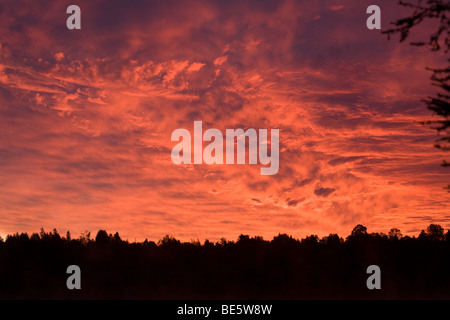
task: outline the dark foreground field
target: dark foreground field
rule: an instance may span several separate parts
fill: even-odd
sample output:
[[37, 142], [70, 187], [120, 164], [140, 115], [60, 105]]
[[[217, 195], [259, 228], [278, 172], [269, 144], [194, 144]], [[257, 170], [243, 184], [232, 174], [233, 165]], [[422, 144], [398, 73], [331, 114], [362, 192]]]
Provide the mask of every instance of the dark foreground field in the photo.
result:
[[[270, 241], [241, 235], [236, 242], [223, 240], [217, 243], [184, 243], [167, 236], [157, 243], [151, 242], [131, 243], [121, 240], [119, 234], [109, 235], [101, 229], [93, 241], [85, 236], [75, 240], [69, 236], [61, 237], [56, 231], [13, 235], [0, 242], [0, 299], [7, 299], [450, 299], [450, 235], [438, 225], [431, 225], [417, 237], [402, 237], [398, 230], [393, 229], [388, 235], [367, 233], [365, 227], [358, 225], [346, 239], [333, 235], [320, 239], [314, 235], [298, 240], [286, 235], [279, 235]], [[68, 265], [78, 265], [81, 270], [81, 289], [69, 290], [65, 283], [69, 276], [66, 272]], [[369, 290], [365, 283], [369, 276], [366, 272], [368, 265], [378, 265], [381, 270], [381, 289]]]

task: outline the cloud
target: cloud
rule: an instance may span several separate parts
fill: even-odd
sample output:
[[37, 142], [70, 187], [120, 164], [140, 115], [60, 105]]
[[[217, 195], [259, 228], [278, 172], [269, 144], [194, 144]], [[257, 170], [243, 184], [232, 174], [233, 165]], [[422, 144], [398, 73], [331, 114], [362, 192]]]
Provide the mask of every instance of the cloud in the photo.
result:
[[286, 201], [287, 201], [287, 205], [290, 207], [295, 207], [301, 202], [305, 201], [306, 198], [298, 199], [293, 199], [287, 198]]
[[333, 188], [324, 188], [320, 187], [322, 188], [317, 188], [314, 190], [314, 194], [318, 195], [316, 196], [327, 197], [337, 189]]
[[256, 204], [259, 205], [262, 203], [259, 199], [253, 198], [250, 199]]
[[364, 159], [364, 157], [360, 156], [350, 156], [348, 157], [339, 157], [328, 161], [328, 164], [333, 166], [341, 164], [346, 164], [344, 163], [353, 162], [362, 159]]

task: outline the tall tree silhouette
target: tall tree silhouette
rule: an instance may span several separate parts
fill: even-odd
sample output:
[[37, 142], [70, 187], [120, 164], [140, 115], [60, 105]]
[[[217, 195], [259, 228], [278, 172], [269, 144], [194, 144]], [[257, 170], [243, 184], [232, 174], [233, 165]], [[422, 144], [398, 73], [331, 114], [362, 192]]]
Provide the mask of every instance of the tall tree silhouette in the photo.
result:
[[[392, 34], [400, 33], [400, 43], [407, 39], [412, 29], [425, 21], [434, 20], [438, 25], [427, 41], [416, 42], [412, 42], [411, 45], [420, 46], [428, 45], [431, 51], [438, 51], [442, 49], [447, 53], [450, 51], [450, 0], [418, 0], [414, 2], [408, 1], [400, 1], [399, 4], [405, 7], [411, 8], [413, 11], [411, 16], [399, 19], [393, 23], [394, 27], [382, 32], [388, 35], [389, 39]], [[450, 58], [446, 67], [432, 69], [428, 68], [432, 73], [431, 79], [433, 84], [441, 90], [434, 97], [430, 97], [423, 99], [428, 109], [434, 112], [440, 119], [434, 120], [423, 121], [422, 124], [427, 125], [436, 130], [442, 136], [436, 140], [435, 147], [445, 151], [450, 151]], [[450, 163], [444, 160], [441, 166], [449, 167]], [[450, 193], [450, 183], [446, 188]]]

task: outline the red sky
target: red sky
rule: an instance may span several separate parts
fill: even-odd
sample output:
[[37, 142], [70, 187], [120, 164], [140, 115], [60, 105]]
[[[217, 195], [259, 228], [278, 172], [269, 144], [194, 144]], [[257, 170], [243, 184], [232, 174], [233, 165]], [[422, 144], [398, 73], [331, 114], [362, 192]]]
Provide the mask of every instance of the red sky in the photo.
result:
[[[356, 224], [364, 224], [370, 232], [386, 232], [396, 226], [405, 234], [415, 235], [433, 222], [450, 229], [449, 194], [442, 188], [450, 182], [450, 171], [439, 165], [447, 155], [433, 147], [437, 132], [414, 122], [431, 118], [431, 113], [420, 100], [437, 92], [430, 84], [428, 67], [440, 66], [445, 60], [442, 53], [430, 53], [426, 47], [413, 47], [366, 28], [366, 8], [373, 2], [344, 0], [272, 1], [123, 1], [6, 1], [0, 3], [0, 207], [0, 234], [57, 229], [61, 234], [69, 229], [74, 237], [87, 230], [95, 234], [100, 229], [120, 233], [124, 239], [157, 240], [168, 234], [182, 240], [227, 238], [234, 241], [239, 234], [260, 235], [269, 240], [279, 233], [287, 233], [299, 238], [310, 234], [347, 236]], [[171, 132], [179, 127], [193, 130], [193, 120], [202, 120], [204, 129], [275, 128], [280, 129], [280, 169], [275, 176], [260, 176], [260, 165], [174, 165], [171, 160]], [[382, 30], [389, 28], [389, 22], [408, 14], [393, 1], [378, 0], [382, 13]], [[67, 30], [65, 9], [73, 3], [81, 6], [82, 30]], [[424, 26], [412, 36], [427, 36], [431, 29]]]

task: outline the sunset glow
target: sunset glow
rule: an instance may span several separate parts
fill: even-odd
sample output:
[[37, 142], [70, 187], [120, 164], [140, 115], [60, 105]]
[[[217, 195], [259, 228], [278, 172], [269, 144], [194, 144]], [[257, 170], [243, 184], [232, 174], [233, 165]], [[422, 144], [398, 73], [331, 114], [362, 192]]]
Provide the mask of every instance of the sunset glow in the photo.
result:
[[[69, 229], [74, 238], [86, 230], [116, 232], [129, 241], [158, 240], [167, 234], [184, 241], [195, 239], [216, 241], [223, 237], [234, 241], [240, 234], [259, 235], [269, 239], [282, 232], [299, 238], [311, 234], [323, 236], [333, 232], [346, 237], [356, 224], [363, 224], [371, 232], [387, 232], [395, 226], [405, 235], [416, 235], [432, 222], [450, 229], [449, 193], [442, 188], [450, 182], [450, 169], [439, 166], [448, 154], [433, 147], [437, 132], [416, 122], [433, 118], [421, 100], [438, 91], [430, 84], [428, 67], [433, 67], [446, 60], [443, 53], [430, 52], [426, 47], [415, 47], [366, 28], [366, 9], [370, 1], [335, 0], [325, 1], [88, 1], [76, 1], [82, 11], [82, 30], [68, 30], [66, 25], [68, 1], [45, 2], [5, 0], [0, 5], [0, 229], [0, 234], [57, 229], [62, 235]], [[260, 175], [261, 164], [173, 164], [170, 151], [178, 143], [171, 141], [171, 133], [178, 128], [193, 130], [194, 121], [203, 121], [203, 129], [279, 129], [279, 171], [273, 175]], [[389, 28], [389, 22], [409, 13], [392, 1], [381, 0], [377, 3], [382, 9], [382, 29]], [[429, 26], [425, 25], [411, 38], [425, 36]]]

